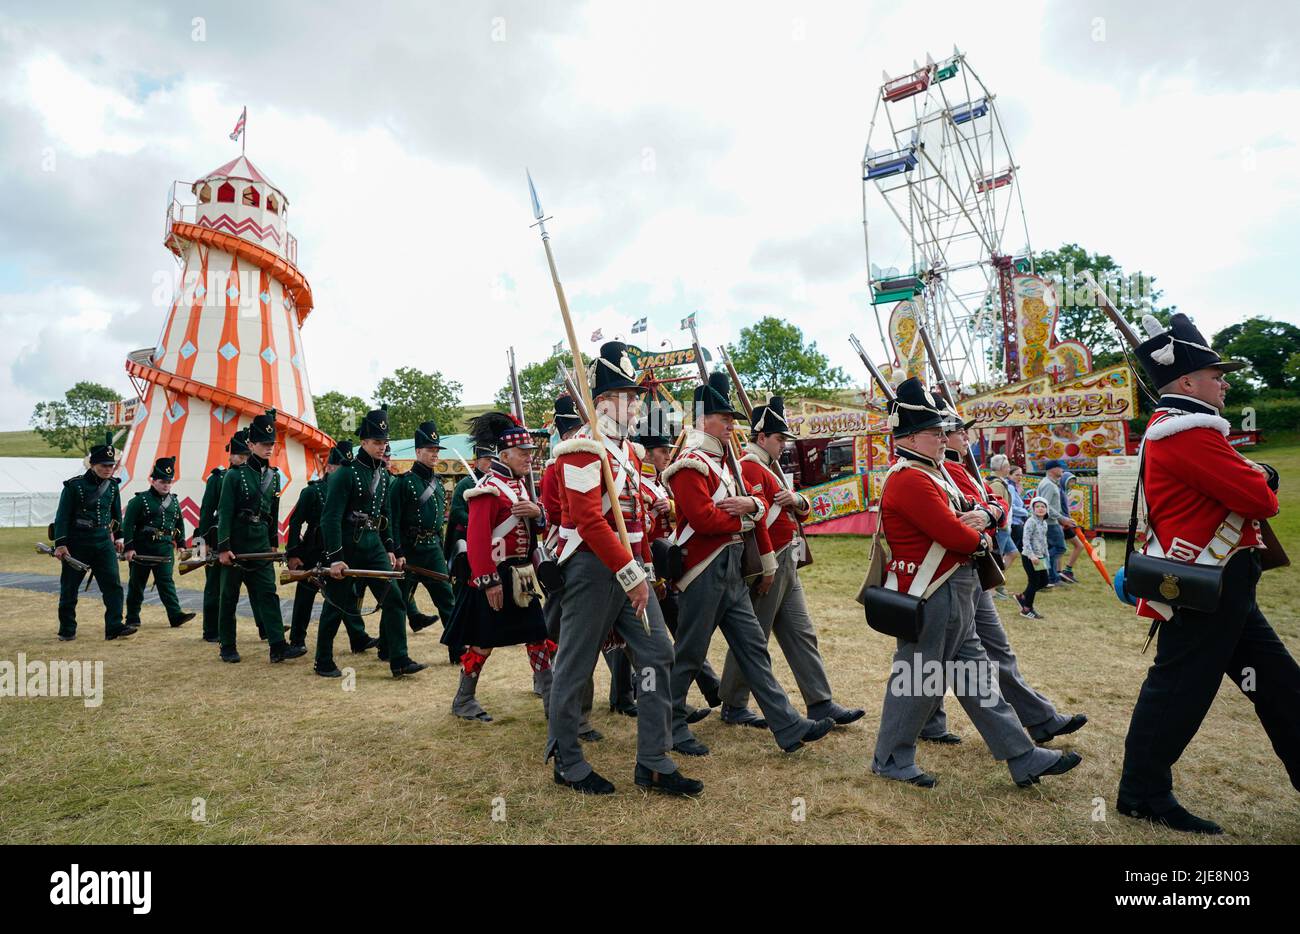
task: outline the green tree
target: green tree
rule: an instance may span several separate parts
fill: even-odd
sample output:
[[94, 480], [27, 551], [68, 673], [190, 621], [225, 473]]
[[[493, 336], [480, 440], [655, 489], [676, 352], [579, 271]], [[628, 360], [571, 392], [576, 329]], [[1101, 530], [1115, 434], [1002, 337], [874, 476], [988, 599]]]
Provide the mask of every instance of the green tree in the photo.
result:
[[[549, 423], [552, 417], [554, 401], [564, 390], [558, 375], [559, 364], [571, 369], [572, 355], [567, 350], [552, 355], [545, 360], [519, 367], [518, 378], [526, 425], [530, 428], [538, 428]], [[495, 396], [494, 403], [500, 411], [513, 412], [512, 390], [507, 371], [505, 383]], [[592, 359], [583, 353], [584, 365], [589, 365]]]
[[1244, 321], [1233, 324], [1215, 334], [1210, 345], [1224, 357], [1248, 361], [1255, 376], [1267, 389], [1285, 390], [1294, 388], [1300, 384], [1294, 375], [1288, 372], [1288, 366], [1293, 356], [1300, 352], [1300, 327], [1284, 322], [1261, 317], [1251, 317]]
[[462, 384], [445, 378], [438, 372], [426, 372], [412, 367], [404, 367], [396, 370], [392, 376], [381, 379], [374, 390], [373, 398], [376, 405], [386, 403], [388, 407], [390, 436], [395, 439], [413, 438], [416, 426], [433, 417], [441, 433], [452, 435], [462, 416], [461, 396]]
[[816, 342], [805, 343], [800, 329], [786, 321], [770, 316], [742, 330], [737, 344], [728, 346], [728, 352], [755, 405], [760, 401], [760, 393], [766, 393], [813, 398], [831, 398], [850, 381], [841, 368], [829, 366], [827, 357], [817, 350]]
[[113, 407], [121, 398], [114, 389], [83, 380], [67, 391], [64, 399], [37, 403], [30, 421], [35, 430], [49, 445], [63, 451], [87, 454], [93, 445], [102, 443], [106, 432], [112, 429]]
[[318, 427], [337, 441], [354, 434], [362, 416], [370, 408], [364, 400], [356, 396], [349, 396], [337, 391], [330, 391], [313, 398]]
[[[1077, 340], [1091, 350], [1094, 370], [1099, 370], [1122, 362], [1127, 347], [1115, 325], [1100, 308], [1091, 289], [1085, 285], [1081, 272], [1088, 269], [1141, 338], [1146, 338], [1140, 324], [1143, 314], [1152, 314], [1166, 326], [1176, 306], [1160, 306], [1163, 291], [1155, 287], [1156, 278], [1141, 271], [1127, 273], [1110, 255], [1089, 253], [1077, 244], [1070, 243], [1035, 255], [1035, 273], [1056, 282], [1060, 308], [1055, 333], [1057, 340]], [[1001, 363], [1000, 347], [997, 355]]]
[[1285, 372], [1294, 385], [1300, 385], [1300, 352], [1294, 352], [1289, 357], [1285, 368]]

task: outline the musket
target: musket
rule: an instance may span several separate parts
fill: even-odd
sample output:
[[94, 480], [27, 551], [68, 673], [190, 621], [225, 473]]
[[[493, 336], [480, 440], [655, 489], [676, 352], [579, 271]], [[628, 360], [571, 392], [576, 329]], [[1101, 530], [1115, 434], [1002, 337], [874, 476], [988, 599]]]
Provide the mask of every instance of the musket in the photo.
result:
[[[551, 248], [549, 235], [545, 227], [546, 218], [540, 204], [530, 173], [527, 175], [534, 216], [543, 245], [570, 347], [579, 394], [573, 398], [584, 403], [587, 415], [587, 422], [592, 440], [603, 447], [604, 441], [588, 385], [579, 344]], [[605, 490], [609, 497], [616, 530], [622, 545], [635, 558], [635, 553], [632, 549], [608, 457], [603, 456], [598, 459], [602, 466], [602, 477]], [[647, 612], [642, 611], [640, 619], [648, 636], [652, 632]]]
[[[152, 566], [159, 566], [170, 563], [173, 558], [164, 556], [144, 555], [138, 553], [131, 558], [129, 563]], [[118, 555], [118, 560], [124, 562], [128, 560], [125, 555]]]
[[[1138, 334], [1115, 306], [1106, 293], [1099, 285], [1090, 270], [1083, 270], [1080, 274], [1098, 299], [1103, 311], [1115, 326], [1134, 352], [1142, 341]], [[1266, 546], [1262, 555], [1269, 555], [1264, 568], [1289, 566], [1290, 560], [1267, 519], [1261, 519], [1260, 524], [1260, 540]], [[1154, 400], [1155, 396], [1148, 391]]]
[[[748, 579], [762, 575], [762, 562], [756, 534], [752, 528], [742, 533], [743, 545], [741, 564], [741, 573], [743, 578]], [[734, 432], [723, 443], [727, 466], [735, 480], [739, 493], [743, 494], [744, 482], [735, 447]], [[700, 344], [693, 316], [688, 319], [699, 377], [703, 386], [708, 387], [709, 383], [707, 369], [705, 365], [703, 349]], [[761, 513], [753, 521], [761, 521]]]
[[[318, 582], [323, 578], [333, 576], [327, 567], [318, 566], [297, 570], [286, 569], [281, 571], [279, 578], [281, 584], [304, 581]], [[400, 580], [404, 578], [404, 572], [395, 570], [391, 571], [349, 568], [341, 572], [343, 578], [390, 580]]]
[[444, 582], [450, 582], [450, 577], [448, 574], [409, 564], [405, 564], [405, 570], [411, 574], [422, 577]]
[[[958, 412], [956, 395], [949, 380], [941, 366], [933, 345], [925, 328], [918, 325], [918, 332], [921, 339], [940, 392], [953, 412]], [[979, 464], [969, 443], [965, 449], [966, 466], [972, 471], [978, 483], [980, 477]]]
[[[219, 564], [219, 553], [209, 552], [205, 558], [193, 558], [179, 563], [178, 568], [180, 574], [186, 574], [201, 567], [211, 566]], [[285, 560], [286, 553], [278, 551], [273, 552], [234, 554], [232, 562], [253, 561], [266, 561], [279, 562]]]
[[881, 390], [887, 404], [892, 404], [895, 400], [895, 394], [892, 388], [865, 352], [861, 343], [854, 334], [849, 334], [849, 341], [856, 351], [872, 377]]
[[92, 569], [88, 564], [84, 563], [68, 554], [62, 556], [56, 555], [54, 548], [47, 544], [39, 542], [35, 546], [36, 552], [52, 557], [82, 573], [88, 572]]
[[574, 405], [576, 414], [584, 421], [588, 421], [587, 411], [575, 384], [571, 372], [563, 364], [559, 362], [558, 369], [561, 380]]
[[[753, 407], [725, 346], [720, 344], [719, 349], [721, 359], [732, 380], [736, 387], [737, 396], [748, 420], [753, 424]], [[802, 543], [802, 554], [801, 567], [814, 563], [804, 532], [803, 524], [797, 511], [792, 508], [790, 514], [796, 525], [798, 535]], [[790, 493], [795, 493], [792, 482], [787, 482], [787, 478], [778, 461], [777, 470], [771, 471], [776, 477], [781, 486]]]

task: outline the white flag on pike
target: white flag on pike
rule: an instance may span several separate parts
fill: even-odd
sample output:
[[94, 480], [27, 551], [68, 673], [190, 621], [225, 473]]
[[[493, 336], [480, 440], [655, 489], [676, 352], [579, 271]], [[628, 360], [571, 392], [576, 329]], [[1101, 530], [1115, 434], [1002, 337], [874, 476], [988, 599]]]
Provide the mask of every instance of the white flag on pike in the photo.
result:
[[565, 348], [565, 341], [557, 341], [555, 345], [553, 345], [552, 354], [553, 356], [559, 354], [563, 352]]
[[592, 334], [590, 340], [593, 342], [597, 342], [603, 340], [603, 334], [602, 329], [597, 328]]
[[247, 109], [245, 105], [242, 111], [233, 130], [228, 137], [235, 142], [245, 130]]
[[690, 328], [695, 322], [696, 313], [692, 312], [689, 316], [681, 320], [680, 330], [689, 330]]
[[631, 333], [644, 333], [647, 329], [647, 317], [642, 317], [632, 323]]

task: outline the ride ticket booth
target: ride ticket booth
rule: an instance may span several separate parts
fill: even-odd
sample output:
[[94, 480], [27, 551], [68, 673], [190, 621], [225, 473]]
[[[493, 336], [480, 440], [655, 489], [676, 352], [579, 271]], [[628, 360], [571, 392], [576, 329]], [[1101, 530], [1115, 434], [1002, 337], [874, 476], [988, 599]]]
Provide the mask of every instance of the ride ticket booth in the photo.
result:
[[796, 488], [810, 500], [813, 511], [803, 523], [805, 534], [874, 534], [876, 515], [873, 504], [878, 501], [881, 484], [892, 459], [892, 442], [884, 411], [873, 407], [849, 407], [829, 403], [803, 401], [799, 408], [787, 407], [787, 420], [791, 427], [792, 439], [782, 459], [783, 469], [794, 476]]

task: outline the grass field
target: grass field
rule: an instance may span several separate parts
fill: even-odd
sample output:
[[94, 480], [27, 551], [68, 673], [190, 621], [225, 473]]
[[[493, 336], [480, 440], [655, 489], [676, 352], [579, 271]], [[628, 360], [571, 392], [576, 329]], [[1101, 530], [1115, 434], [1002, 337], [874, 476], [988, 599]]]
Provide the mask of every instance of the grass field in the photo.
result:
[[0, 431], [0, 457], [64, 457], [77, 456], [76, 452], [66, 452], [50, 446], [34, 431], [30, 430]]
[[[437, 639], [438, 628], [410, 637], [413, 657], [434, 665], [414, 678], [395, 682], [372, 656], [340, 656], [340, 664], [356, 667], [355, 691], [312, 676], [308, 659], [271, 667], [249, 621], [241, 619], [242, 665], [222, 665], [194, 624], [169, 630], [160, 608], [146, 609], [144, 629], [129, 641], [106, 643], [93, 605], [83, 605], [81, 639], [68, 645], [55, 641], [55, 596], [0, 590], [0, 659], [103, 659], [105, 703], [88, 710], [80, 699], [0, 699], [0, 842], [727, 842], [1300, 843], [1300, 806], [1247, 700], [1227, 681], [1200, 732], [1175, 770], [1177, 791], [1187, 806], [1226, 825], [1228, 837], [1195, 841], [1112, 813], [1129, 713], [1150, 657], [1138, 654], [1147, 627], [1115, 599], [1093, 568], [1083, 569], [1079, 586], [1041, 595], [1046, 621], [1026, 621], [998, 602], [1026, 676], [1064, 711], [1088, 713], [1090, 724], [1061, 745], [1085, 756], [1079, 769], [1029, 790], [1016, 789], [950, 697], [950, 725], [967, 740], [957, 748], [922, 747], [920, 762], [941, 780], [930, 793], [870, 776], [869, 767], [892, 645], [866, 627], [852, 596], [861, 580], [866, 545], [863, 539], [821, 538], [805, 581], [837, 700], [868, 708], [865, 719], [793, 755], [781, 754], [766, 731], [723, 726], [714, 714], [695, 729], [714, 754], [702, 760], [679, 757], [683, 772], [706, 782], [705, 794], [695, 802], [644, 796], [632, 785], [635, 722], [606, 713], [607, 671], [598, 667], [595, 724], [607, 738], [587, 748], [593, 765], [620, 787], [616, 796], [591, 800], [556, 787], [540, 758], [546, 730], [522, 648], [498, 650], [486, 667], [478, 696], [497, 720], [489, 724], [461, 722], [447, 712], [457, 677]], [[1292, 553], [1300, 556], [1300, 444], [1274, 444], [1251, 452], [1283, 471], [1284, 513], [1277, 527]], [[1300, 652], [1300, 587], [1292, 570], [1269, 573], [1260, 589], [1262, 608], [1293, 652]], [[33, 554], [34, 529], [0, 532], [0, 570], [58, 570], [52, 561]], [[794, 685], [778, 650], [774, 662], [783, 684]], [[1110, 540], [1109, 564], [1118, 565], [1123, 542]], [[196, 797], [204, 799], [206, 821], [192, 819]], [[720, 668], [725, 646], [718, 638], [710, 657]], [[181, 585], [201, 586], [197, 573]]]

